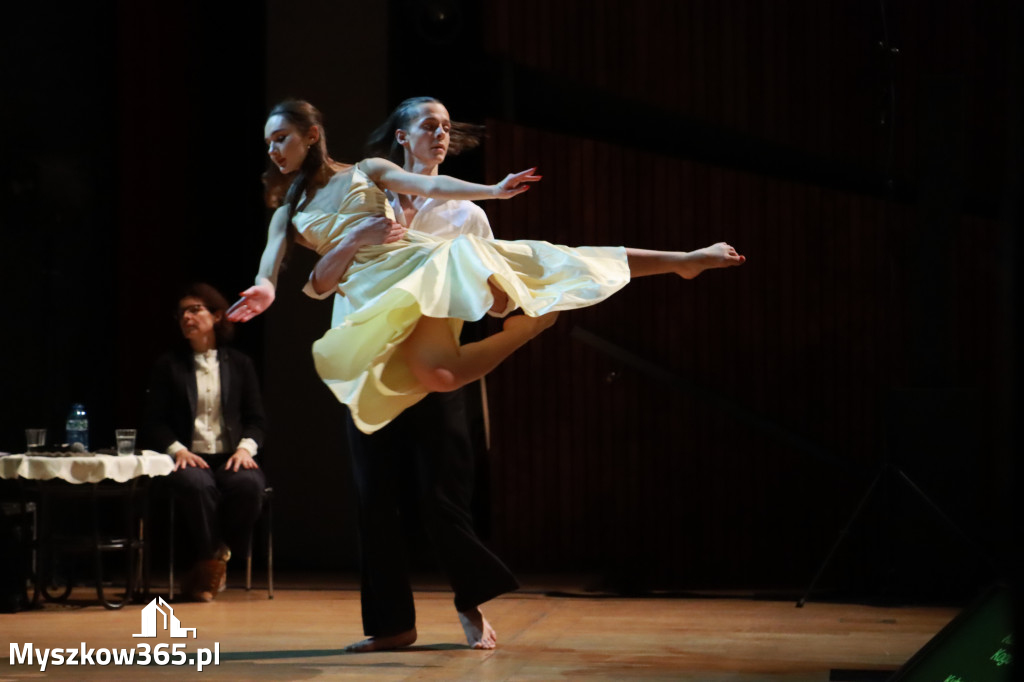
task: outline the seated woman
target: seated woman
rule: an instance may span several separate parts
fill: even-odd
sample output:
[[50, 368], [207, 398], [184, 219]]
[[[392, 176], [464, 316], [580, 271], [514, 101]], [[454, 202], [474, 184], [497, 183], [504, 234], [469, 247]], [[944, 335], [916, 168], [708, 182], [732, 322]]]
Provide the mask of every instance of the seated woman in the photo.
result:
[[[445, 176], [411, 174], [388, 160], [373, 157], [352, 165], [339, 164], [327, 156], [321, 114], [306, 101], [285, 101], [271, 111], [265, 130], [268, 154], [282, 176], [294, 176], [282, 205], [273, 216], [255, 287], [249, 287], [229, 313], [229, 318], [245, 322], [273, 302], [276, 271], [290, 239], [320, 254], [307, 287], [318, 296], [338, 292], [347, 297], [352, 311], [313, 345], [316, 370], [342, 403], [347, 404], [358, 429], [371, 434], [431, 391], [451, 391], [485, 375], [518, 348], [552, 324], [558, 311], [593, 305], [621, 289], [632, 277], [671, 273], [690, 279], [707, 269], [741, 264], [745, 259], [724, 242], [693, 252], [670, 252], [610, 247], [564, 247], [540, 241], [503, 241], [464, 235], [448, 240], [413, 230], [388, 234], [380, 244], [358, 236], [365, 221], [393, 214], [383, 191], [442, 199], [508, 199], [525, 191], [540, 178], [529, 170], [509, 175], [497, 185], [480, 185]], [[480, 319], [495, 304], [494, 289], [498, 289], [526, 314], [507, 318], [502, 332], [460, 347], [457, 337], [463, 321]]]
[[253, 526], [259, 515], [266, 481], [255, 457], [264, 438], [265, 418], [256, 372], [249, 356], [223, 345], [231, 337], [232, 325], [226, 318], [227, 300], [209, 284], [195, 284], [188, 288], [177, 304], [177, 320], [185, 342], [180, 348], [161, 357], [154, 368], [148, 390], [143, 437], [146, 447], [169, 454], [177, 463], [169, 479], [188, 539], [186, 551], [191, 567], [183, 580], [184, 595], [198, 601], [211, 601], [226, 585], [226, 563], [232, 552], [246, 553]]

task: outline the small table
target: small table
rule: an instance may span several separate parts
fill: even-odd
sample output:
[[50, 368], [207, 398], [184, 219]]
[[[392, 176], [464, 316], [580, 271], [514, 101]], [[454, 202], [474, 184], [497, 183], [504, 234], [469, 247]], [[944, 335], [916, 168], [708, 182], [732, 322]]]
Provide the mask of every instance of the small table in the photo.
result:
[[[32, 546], [37, 556], [32, 570], [34, 590], [32, 602], [37, 604], [41, 596], [50, 599], [64, 599], [71, 593], [70, 579], [61, 594], [51, 594], [48, 590], [53, 557], [57, 548], [67, 551], [91, 551], [94, 556], [94, 577], [99, 600], [106, 608], [117, 609], [130, 601], [135, 592], [137, 571], [141, 567], [143, 592], [149, 591], [149, 558], [145, 551], [145, 526], [149, 515], [148, 484], [152, 477], [165, 476], [173, 471], [174, 461], [166, 455], [151, 451], [143, 451], [141, 455], [125, 456], [94, 454], [71, 456], [11, 455], [0, 458], [0, 478], [21, 481], [23, 518], [27, 518], [28, 495], [37, 495], [38, 518], [34, 524]], [[52, 506], [55, 498], [90, 499], [89, 513], [90, 537], [55, 537], [52, 532]], [[113, 602], [104, 595], [102, 573], [102, 552], [122, 549], [126, 553], [127, 573], [125, 599]], [[123, 537], [111, 537], [100, 534], [99, 500], [103, 498], [119, 498], [124, 501], [126, 526]], [[140, 512], [137, 503], [140, 499], [142, 503]]]

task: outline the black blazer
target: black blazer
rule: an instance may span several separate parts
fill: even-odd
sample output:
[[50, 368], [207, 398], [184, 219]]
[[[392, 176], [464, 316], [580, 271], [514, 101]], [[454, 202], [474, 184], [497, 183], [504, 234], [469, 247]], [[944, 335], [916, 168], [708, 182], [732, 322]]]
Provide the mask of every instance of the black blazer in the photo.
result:
[[[183, 350], [169, 353], [160, 358], [154, 368], [147, 393], [146, 415], [141, 441], [144, 447], [164, 453], [173, 442], [178, 441], [191, 450], [197, 405], [197, 384], [192, 350], [187, 347]], [[221, 347], [218, 351], [222, 413], [226, 430], [223, 436], [231, 454], [236, 450], [240, 440], [245, 437], [252, 438], [261, 448], [265, 435], [266, 421], [257, 377], [251, 358], [234, 349]]]

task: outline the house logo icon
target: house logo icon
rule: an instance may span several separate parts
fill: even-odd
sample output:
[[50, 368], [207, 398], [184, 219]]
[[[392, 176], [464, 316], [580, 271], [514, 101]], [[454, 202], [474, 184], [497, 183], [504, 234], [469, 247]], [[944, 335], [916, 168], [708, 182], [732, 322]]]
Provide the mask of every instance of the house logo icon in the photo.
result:
[[144, 607], [141, 613], [141, 633], [131, 635], [135, 637], [156, 637], [158, 628], [158, 613], [163, 616], [163, 630], [169, 631], [170, 637], [175, 638], [187, 638], [190, 631], [195, 639], [197, 635], [196, 628], [182, 628], [179, 619], [174, 616], [173, 609], [163, 598], [157, 597]]

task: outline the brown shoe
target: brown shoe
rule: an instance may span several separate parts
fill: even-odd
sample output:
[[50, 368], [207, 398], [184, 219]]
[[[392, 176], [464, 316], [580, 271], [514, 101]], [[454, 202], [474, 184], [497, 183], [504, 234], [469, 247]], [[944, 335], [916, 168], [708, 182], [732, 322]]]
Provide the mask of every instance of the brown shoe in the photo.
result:
[[183, 585], [184, 593], [190, 598], [196, 601], [209, 602], [213, 601], [221, 586], [226, 580], [226, 562], [219, 559], [211, 559], [198, 562], [189, 573]]
[[[230, 549], [225, 543], [220, 543], [214, 555], [214, 558], [226, 563], [231, 559], [232, 554]], [[226, 570], [221, 574], [221, 578], [217, 589], [217, 593], [225, 591], [227, 586], [226, 581]]]

